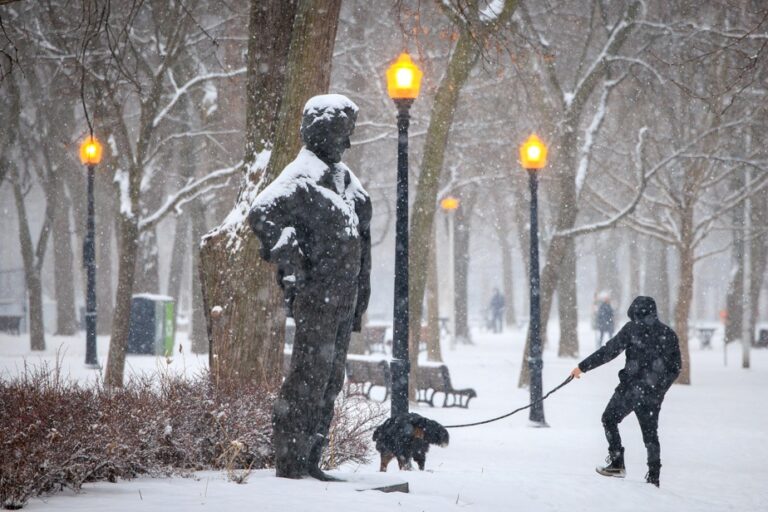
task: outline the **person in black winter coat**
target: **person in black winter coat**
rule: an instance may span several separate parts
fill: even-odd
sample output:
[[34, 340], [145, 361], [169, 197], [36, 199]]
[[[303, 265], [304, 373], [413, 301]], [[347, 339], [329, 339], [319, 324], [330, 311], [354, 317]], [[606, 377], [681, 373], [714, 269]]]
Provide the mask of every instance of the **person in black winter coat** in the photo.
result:
[[604, 337], [609, 340], [613, 335], [614, 331], [614, 311], [607, 297], [603, 297], [598, 307], [596, 317], [596, 326], [599, 333], [597, 344], [597, 349], [599, 349], [602, 345]]
[[659, 487], [660, 462], [660, 447], [657, 430], [659, 414], [664, 396], [681, 371], [681, 358], [677, 334], [670, 328], [658, 320], [656, 304], [652, 297], [637, 296], [629, 307], [628, 314], [631, 321], [625, 324], [619, 332], [602, 347], [583, 360], [570, 374], [575, 378], [612, 360], [622, 352], [626, 354], [626, 364], [619, 374], [619, 384], [601, 417], [609, 447], [608, 465], [596, 468], [597, 472], [605, 476], [625, 477], [624, 455], [618, 425], [625, 417], [634, 412], [639, 422], [647, 451], [648, 473], [645, 480]]

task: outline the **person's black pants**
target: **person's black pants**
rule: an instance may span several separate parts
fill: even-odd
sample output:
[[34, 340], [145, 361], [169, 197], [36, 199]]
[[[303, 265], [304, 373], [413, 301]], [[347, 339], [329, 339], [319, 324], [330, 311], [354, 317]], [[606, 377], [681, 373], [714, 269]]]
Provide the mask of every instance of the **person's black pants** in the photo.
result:
[[634, 412], [640, 425], [644, 443], [647, 450], [647, 460], [649, 465], [660, 464], [660, 447], [658, 435], [658, 423], [660, 410], [663, 397], [651, 396], [646, 396], [640, 388], [630, 385], [620, 384], [616, 389], [602, 416], [602, 421], [609, 446], [609, 452], [613, 455], [623, 451], [618, 425], [625, 417]]

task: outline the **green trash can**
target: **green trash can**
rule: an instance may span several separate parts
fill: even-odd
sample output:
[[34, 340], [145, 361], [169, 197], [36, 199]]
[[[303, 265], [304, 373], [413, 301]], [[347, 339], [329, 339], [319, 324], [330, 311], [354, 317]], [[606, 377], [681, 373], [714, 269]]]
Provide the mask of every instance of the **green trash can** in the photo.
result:
[[132, 296], [131, 315], [130, 320], [127, 353], [132, 354], [144, 354], [168, 356], [172, 354], [174, 345], [175, 325], [175, 304], [172, 297], [152, 294], [137, 294]]

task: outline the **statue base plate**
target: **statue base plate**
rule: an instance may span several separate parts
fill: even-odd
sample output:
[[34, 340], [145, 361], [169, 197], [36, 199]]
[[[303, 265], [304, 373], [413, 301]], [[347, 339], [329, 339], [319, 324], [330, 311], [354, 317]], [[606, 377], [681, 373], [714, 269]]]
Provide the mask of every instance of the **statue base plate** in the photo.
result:
[[409, 493], [409, 485], [407, 481], [393, 474], [383, 473], [349, 473], [341, 471], [330, 471], [328, 474], [343, 481], [343, 483], [353, 486], [356, 491], [367, 491], [372, 490], [387, 493], [396, 492]]

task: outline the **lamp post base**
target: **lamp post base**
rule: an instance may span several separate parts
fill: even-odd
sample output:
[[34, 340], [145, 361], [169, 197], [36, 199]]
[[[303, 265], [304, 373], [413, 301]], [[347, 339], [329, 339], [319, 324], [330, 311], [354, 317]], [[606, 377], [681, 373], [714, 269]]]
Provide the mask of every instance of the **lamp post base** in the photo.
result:
[[538, 422], [540, 421], [535, 421], [529, 420], [528, 426], [531, 428], [550, 428], [550, 425], [544, 421]]
[[84, 366], [87, 369], [101, 370], [102, 368], [102, 366], [100, 364], [96, 363], [85, 363]]

